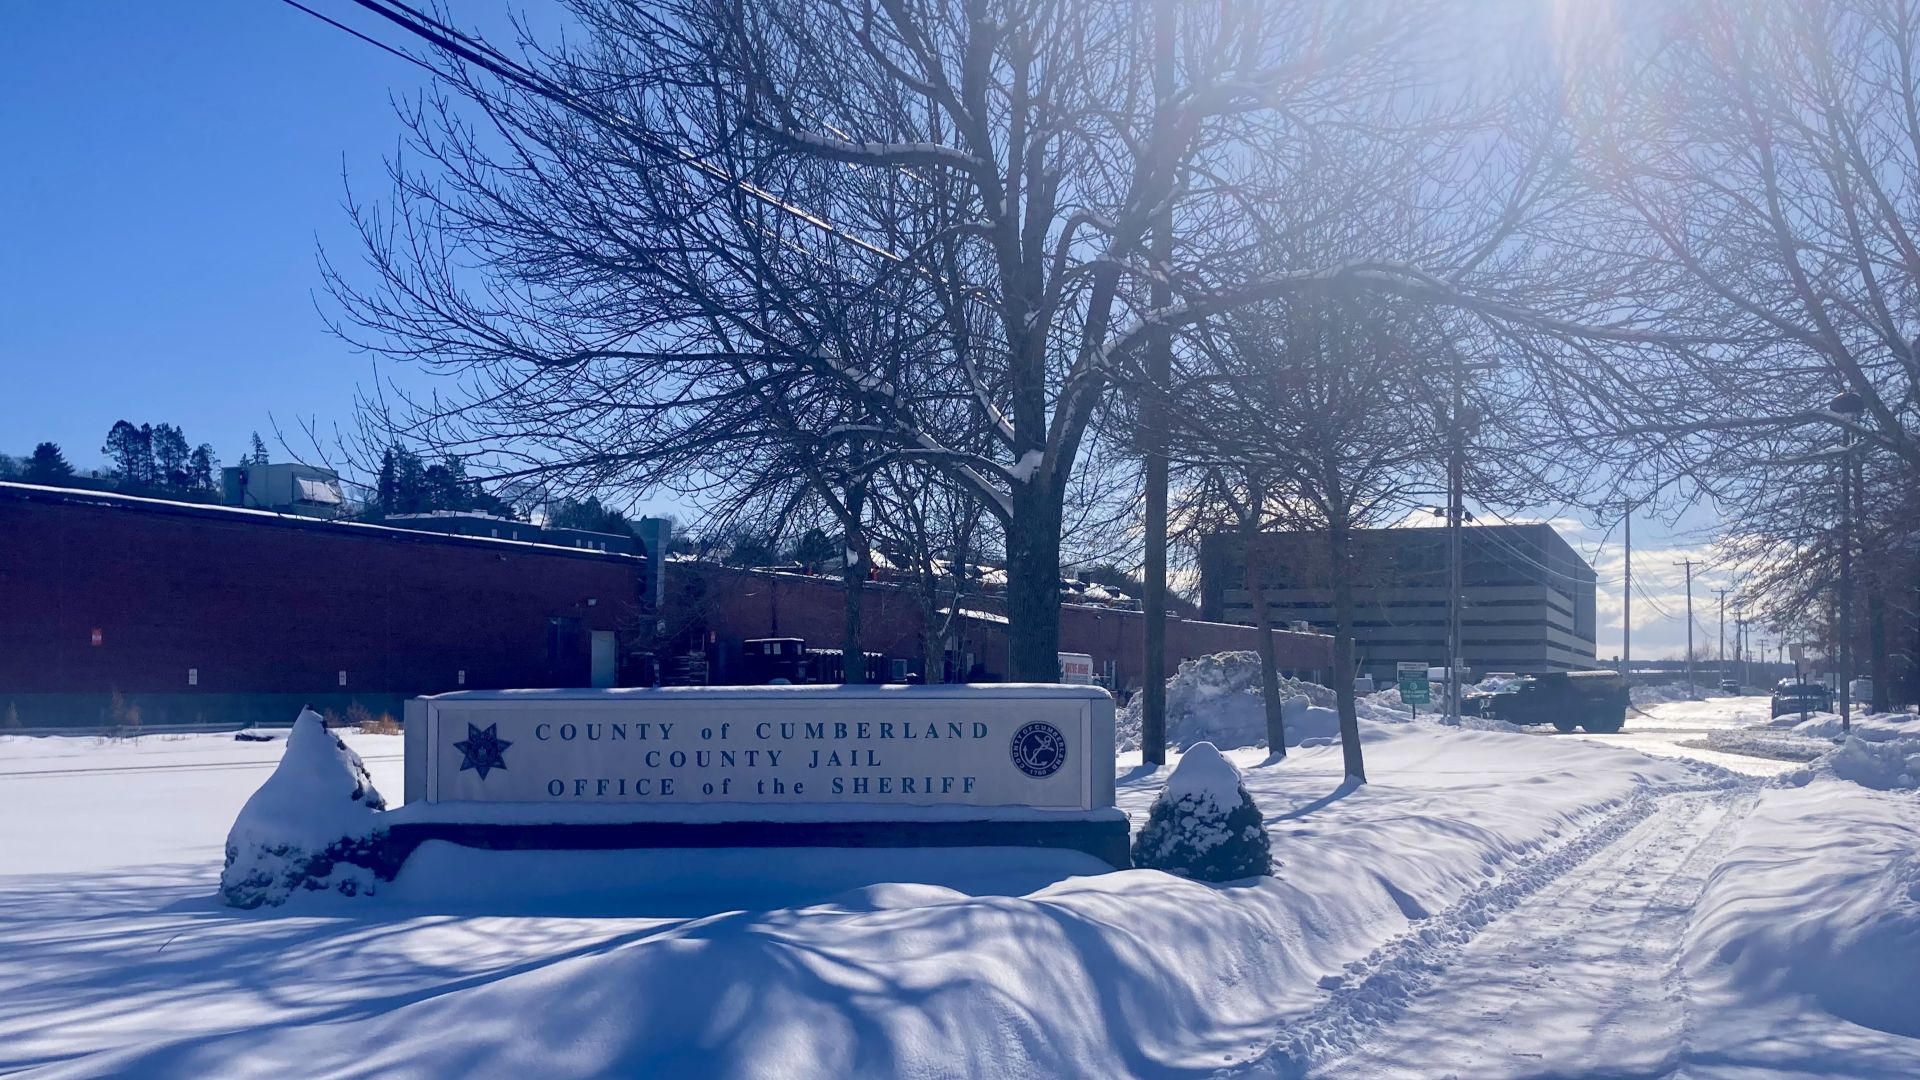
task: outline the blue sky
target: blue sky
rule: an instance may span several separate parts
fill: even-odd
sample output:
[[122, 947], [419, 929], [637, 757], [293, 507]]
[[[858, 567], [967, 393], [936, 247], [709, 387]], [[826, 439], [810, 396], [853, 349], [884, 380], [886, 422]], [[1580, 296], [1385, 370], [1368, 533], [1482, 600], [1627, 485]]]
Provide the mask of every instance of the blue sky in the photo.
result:
[[[372, 362], [329, 335], [315, 306], [317, 244], [350, 262], [358, 248], [341, 207], [343, 167], [365, 196], [384, 194], [382, 158], [395, 150], [398, 130], [388, 99], [422, 89], [426, 73], [274, 0], [72, 0], [0, 4], [0, 38], [9, 46], [0, 73], [0, 143], [9, 162], [0, 177], [0, 453], [24, 453], [43, 438], [57, 441], [80, 466], [100, 464], [103, 436], [115, 420], [176, 423], [231, 463], [256, 429], [273, 444], [275, 421], [300, 450], [302, 419], [328, 426], [349, 421], [356, 387], [371, 385]], [[1685, 627], [1636, 604], [1636, 654], [1655, 655], [1677, 648]], [[1651, 520], [1636, 525], [1643, 574], [1664, 578], [1681, 542]], [[1603, 586], [1601, 656], [1618, 651], [1618, 588]], [[462, 4], [459, 17], [503, 34], [506, 4]], [[372, 31], [342, 0], [308, 0], [309, 6]], [[1593, 555], [1599, 530], [1570, 531], [1570, 540]], [[1618, 549], [1599, 553], [1602, 577], [1618, 575]], [[1679, 582], [1649, 581], [1670, 602]]]
[[270, 439], [273, 419], [292, 433], [299, 417], [345, 421], [356, 385], [369, 381], [370, 363], [327, 335], [314, 305], [316, 243], [350, 254], [352, 241], [340, 206], [342, 161], [364, 188], [377, 188], [382, 156], [396, 145], [388, 93], [417, 90], [426, 74], [281, 4], [260, 0], [208, 0], [162, 4], [133, 0], [77, 0], [71, 3], [0, 5], [0, 39], [8, 42], [8, 63], [0, 66], [0, 139], [10, 163], [0, 177], [0, 306], [0, 452], [21, 453], [43, 438], [60, 442], [77, 464], [97, 463], [104, 434], [115, 419], [175, 423], [232, 462], [256, 428]]

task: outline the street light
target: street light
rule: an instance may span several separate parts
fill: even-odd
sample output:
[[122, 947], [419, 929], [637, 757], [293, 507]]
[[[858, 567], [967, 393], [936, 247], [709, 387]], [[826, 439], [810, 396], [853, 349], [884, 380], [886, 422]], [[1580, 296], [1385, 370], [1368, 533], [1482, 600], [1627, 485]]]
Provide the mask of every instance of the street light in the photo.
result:
[[1840, 604], [1838, 694], [1843, 733], [1850, 733], [1852, 658], [1851, 644], [1853, 591], [1851, 572], [1854, 426], [1858, 423], [1864, 411], [1864, 402], [1859, 394], [1848, 391], [1835, 396], [1828, 405], [1828, 410], [1848, 421], [1842, 426], [1841, 483], [1841, 502], [1839, 518]]

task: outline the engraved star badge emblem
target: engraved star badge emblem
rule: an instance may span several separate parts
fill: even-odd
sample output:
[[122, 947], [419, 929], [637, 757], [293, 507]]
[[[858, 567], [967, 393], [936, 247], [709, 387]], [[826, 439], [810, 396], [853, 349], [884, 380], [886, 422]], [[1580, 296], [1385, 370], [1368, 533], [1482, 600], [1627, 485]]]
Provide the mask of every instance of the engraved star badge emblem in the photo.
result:
[[467, 739], [452, 745], [464, 755], [460, 771], [472, 769], [478, 772], [480, 778], [484, 780], [492, 769], [505, 770], [504, 751], [513, 744], [497, 736], [497, 724], [489, 726], [483, 730], [470, 723]]

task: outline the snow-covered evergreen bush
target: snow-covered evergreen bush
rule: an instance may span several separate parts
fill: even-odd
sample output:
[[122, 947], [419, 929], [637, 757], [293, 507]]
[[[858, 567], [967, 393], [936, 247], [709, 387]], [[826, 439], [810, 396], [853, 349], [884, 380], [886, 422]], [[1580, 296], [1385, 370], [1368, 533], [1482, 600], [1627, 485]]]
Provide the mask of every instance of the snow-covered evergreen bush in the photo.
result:
[[1136, 867], [1157, 869], [1193, 879], [1214, 882], [1228, 881], [1272, 873], [1269, 840], [1261, 813], [1240, 782], [1238, 770], [1210, 743], [1202, 742], [1188, 749], [1151, 807], [1148, 820], [1134, 840], [1131, 856]]
[[362, 760], [309, 709], [303, 709], [286, 741], [283, 757], [272, 775], [245, 803], [227, 838], [220, 894], [232, 906], [247, 908], [283, 903], [295, 890], [336, 891], [348, 896], [374, 891], [376, 851], [381, 839], [377, 816], [386, 806]]

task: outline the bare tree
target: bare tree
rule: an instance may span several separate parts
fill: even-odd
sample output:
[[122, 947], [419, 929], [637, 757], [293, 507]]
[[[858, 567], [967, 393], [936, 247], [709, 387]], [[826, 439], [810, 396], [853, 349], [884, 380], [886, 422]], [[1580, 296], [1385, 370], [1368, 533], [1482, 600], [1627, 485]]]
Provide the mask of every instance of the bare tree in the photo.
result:
[[1249, 595], [1256, 634], [1256, 650], [1261, 664], [1262, 692], [1269, 761], [1286, 757], [1285, 715], [1279, 695], [1279, 672], [1267, 597], [1271, 547], [1265, 539], [1267, 529], [1280, 526], [1270, 499], [1277, 489], [1267, 468], [1235, 461], [1183, 468], [1183, 483], [1171, 517], [1176, 523], [1169, 540], [1196, 551], [1212, 534], [1227, 533], [1238, 538], [1244, 569], [1243, 584]]
[[[1638, 270], [1618, 293], [1624, 304], [1665, 302], [1671, 331], [1715, 344], [1692, 351], [1624, 356], [1618, 372], [1635, 386], [1632, 415], [1622, 414], [1642, 484], [1680, 480], [1728, 509], [1719, 544], [1747, 576], [1742, 592], [1777, 626], [1801, 622], [1808, 610], [1833, 608], [1837, 638], [1865, 640], [1879, 697], [1886, 692], [1888, 600], [1907, 602], [1889, 580], [1906, 557], [1899, 539], [1920, 454], [1920, 347], [1913, 312], [1920, 285], [1920, 242], [1911, 211], [1920, 192], [1920, 5], [1910, 0], [1689, 0], [1660, 6], [1631, 33], [1590, 48], [1570, 101], [1585, 139], [1573, 158], [1589, 191], [1560, 229], [1565, 246]], [[1846, 562], [1867, 588], [1865, 628], [1840, 591]], [[1854, 491], [1852, 513], [1841, 513], [1846, 491]], [[1829, 407], [1846, 394], [1858, 409]]]
[[991, 545], [988, 516], [973, 491], [946, 480], [944, 474], [915, 467], [895, 465], [876, 477], [870, 532], [896, 574], [916, 596], [922, 615], [922, 653], [926, 680], [931, 683], [944, 682], [945, 642], [962, 617], [964, 599], [978, 589], [973, 564]]
[[[1324, 536], [1327, 579], [1333, 598], [1334, 684], [1348, 777], [1366, 780], [1354, 699], [1354, 532], [1401, 518], [1419, 498], [1432, 492], [1444, 450], [1444, 420], [1427, 407], [1407, 407], [1405, 400], [1431, 401], [1447, 369], [1431, 361], [1453, 347], [1432, 312], [1400, 309], [1375, 299], [1331, 292], [1309, 301], [1259, 307], [1224, 318], [1201, 336], [1172, 411], [1175, 454], [1213, 470], [1224, 479], [1214, 489], [1229, 507], [1247, 546], [1249, 588], [1256, 582], [1260, 533], [1272, 526]], [[1224, 480], [1228, 467], [1254, 479], [1235, 486]]]
[[[1414, 102], [1431, 50], [1412, 47], [1444, 22], [1427, 2], [1302, 2], [1221, 6], [1171, 1], [1173, 74], [1155, 86], [1142, 0], [978, 0], [963, 4], [828, 0], [575, 0], [579, 37], [548, 49], [527, 41], [516, 67], [472, 67], [463, 56], [498, 57], [475, 39], [437, 57], [452, 93], [405, 110], [417, 170], [395, 167], [391, 214], [356, 203], [371, 276], [331, 272], [351, 336], [374, 349], [458, 376], [447, 397], [398, 401], [387, 427], [498, 462], [500, 473], [551, 472], [637, 486], [685, 474], [699, 433], [748, 424], [766, 397], [825, 392], [860, 405], [864, 419], [814, 433], [860, 444], [868, 468], [917, 461], [970, 488], [1005, 534], [1015, 678], [1054, 677], [1063, 504], [1116, 371], [1148, 341], [1249, 303], [1290, 297], [1330, 282], [1473, 305], [1491, 317], [1557, 334], [1574, 314], [1556, 295], [1533, 307], [1504, 245], [1531, 209], [1530, 182], [1485, 206], [1437, 197], [1450, 167], [1437, 167], [1399, 203], [1460, 227], [1448, 241], [1407, 244], [1378, 235], [1336, 261], [1278, 264], [1255, 257], [1322, 146], [1355, 143], [1420, 154], [1449, 123]], [[847, 347], [847, 325], [889, 327], [891, 374]], [[1584, 310], [1611, 341], [1646, 338], [1609, 306]], [[1373, 173], [1343, 172], [1352, 192], [1383, 190]], [[1543, 160], [1523, 153], [1505, 170], [1525, 181]], [[1160, 220], [1177, 240], [1156, 253], [1147, 242]], [[1440, 140], [1473, 158], [1473, 138]]]

